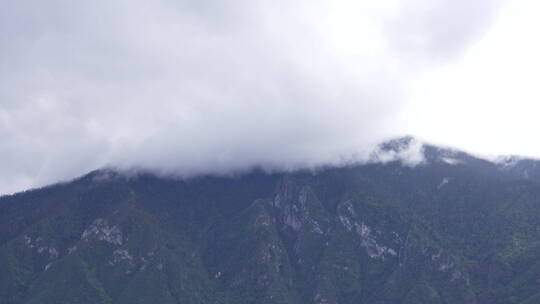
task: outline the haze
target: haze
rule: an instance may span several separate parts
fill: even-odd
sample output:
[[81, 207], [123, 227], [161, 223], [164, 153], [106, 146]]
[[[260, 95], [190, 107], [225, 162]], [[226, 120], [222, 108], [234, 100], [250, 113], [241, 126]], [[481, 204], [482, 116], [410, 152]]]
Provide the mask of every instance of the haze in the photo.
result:
[[367, 153], [380, 141], [396, 135], [411, 134], [426, 140], [485, 154], [507, 153], [540, 156], [535, 117], [539, 94], [535, 82], [539, 66], [539, 39], [536, 33], [538, 3], [522, 0], [497, 1], [433, 0], [352, 1], [345, 0], [289, 1], [127, 1], [24, 1], [6, 0], [0, 13], [0, 193], [10, 193], [72, 178], [99, 167], [142, 168], [183, 176], [205, 173], [224, 173], [258, 166], [270, 169], [287, 169], [339, 162]]

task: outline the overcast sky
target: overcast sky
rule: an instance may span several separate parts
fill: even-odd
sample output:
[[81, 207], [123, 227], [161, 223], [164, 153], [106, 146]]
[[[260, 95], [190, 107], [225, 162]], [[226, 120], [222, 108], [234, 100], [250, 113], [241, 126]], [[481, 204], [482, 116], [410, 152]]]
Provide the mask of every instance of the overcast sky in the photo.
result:
[[0, 193], [9, 193], [72, 178], [99, 167], [144, 168], [181, 175], [227, 172], [257, 166], [284, 169], [338, 162], [369, 151], [374, 144], [391, 136], [409, 134], [430, 141], [485, 154], [507, 153], [540, 156], [537, 116], [540, 107], [537, 81], [540, 65], [539, 4], [532, 0], [398, 0], [376, 1], [340, 0], [188, 0], [130, 1], [5, 0], [0, 11]]

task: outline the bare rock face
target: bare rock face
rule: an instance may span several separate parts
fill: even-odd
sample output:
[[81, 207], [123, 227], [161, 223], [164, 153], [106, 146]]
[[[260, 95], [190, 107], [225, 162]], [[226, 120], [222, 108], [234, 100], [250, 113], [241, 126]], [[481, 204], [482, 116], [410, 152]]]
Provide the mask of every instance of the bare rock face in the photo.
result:
[[86, 229], [84, 231], [81, 236], [81, 240], [85, 240], [86, 241], [94, 239], [106, 242], [115, 245], [123, 245], [123, 238], [122, 233], [118, 227], [109, 225], [107, 220], [99, 218], [94, 220], [90, 226]]
[[[397, 256], [398, 248], [391, 248], [394, 247], [399, 246], [400, 239], [398, 234], [390, 231], [384, 232], [380, 230], [376, 232], [362, 221], [356, 212], [352, 200], [346, 200], [338, 206], [338, 214], [337, 214], [339, 221], [344, 227], [348, 231], [354, 234], [359, 241], [362, 248], [363, 247], [370, 258], [383, 260], [388, 256]], [[381, 235], [383, 233], [392, 233], [391, 239], [394, 241], [386, 246], [377, 241], [377, 234]]]
[[277, 188], [273, 201], [273, 205], [276, 211], [278, 220], [281, 224], [284, 231], [297, 235], [299, 234], [314, 233], [323, 235], [329, 231], [330, 227], [330, 222], [327, 217], [327, 213], [322, 204], [309, 186], [305, 185], [300, 185], [294, 181], [289, 179], [283, 179]]

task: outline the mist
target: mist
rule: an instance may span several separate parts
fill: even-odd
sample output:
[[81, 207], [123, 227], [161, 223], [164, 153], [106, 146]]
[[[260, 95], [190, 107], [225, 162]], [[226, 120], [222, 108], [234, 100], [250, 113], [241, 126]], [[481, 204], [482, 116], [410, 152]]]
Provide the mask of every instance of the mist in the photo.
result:
[[17, 1], [7, 0], [0, 14], [0, 193], [10, 193], [71, 178], [100, 167], [109, 166], [125, 169], [139, 168], [180, 176], [237, 171], [257, 166], [270, 170], [284, 170], [339, 163], [352, 158], [364, 159], [380, 140], [402, 134], [406, 126], [398, 117], [406, 105], [409, 83], [428, 71], [455, 60], [488, 29], [500, 5], [498, 1], [395, 0], [378, 2], [338, 0], [296, 1], [138, 1]]

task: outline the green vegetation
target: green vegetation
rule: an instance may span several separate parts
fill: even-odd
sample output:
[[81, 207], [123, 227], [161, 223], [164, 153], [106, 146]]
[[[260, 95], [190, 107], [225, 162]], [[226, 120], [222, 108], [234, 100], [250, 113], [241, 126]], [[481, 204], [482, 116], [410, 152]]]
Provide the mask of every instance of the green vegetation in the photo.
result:
[[109, 171], [96, 171], [72, 182], [0, 198], [0, 303], [266, 303], [473, 304], [527, 304], [540, 302], [540, 179], [521, 177], [519, 165], [507, 171], [493, 164], [463, 154], [457, 166], [436, 161], [438, 149], [428, 146], [425, 155], [430, 163], [411, 168], [396, 162], [326, 169], [320, 171], [273, 174], [254, 172], [233, 178], [203, 177], [187, 180], [161, 178], [148, 174], [127, 178]]

